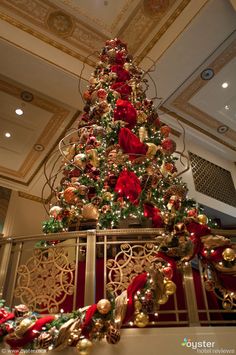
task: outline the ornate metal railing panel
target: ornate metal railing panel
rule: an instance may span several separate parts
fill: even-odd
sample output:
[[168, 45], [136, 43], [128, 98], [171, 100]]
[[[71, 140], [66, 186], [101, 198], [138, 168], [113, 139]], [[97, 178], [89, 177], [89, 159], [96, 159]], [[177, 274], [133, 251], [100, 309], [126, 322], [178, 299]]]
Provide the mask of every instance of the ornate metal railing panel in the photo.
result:
[[[121, 230], [95, 230], [48, 235], [40, 235], [27, 237], [3, 238], [0, 242], [1, 269], [0, 276], [0, 285], [1, 297], [6, 299], [8, 305], [12, 306], [21, 303], [27, 304], [32, 310], [42, 313], [57, 313], [61, 311], [70, 312], [80, 307], [91, 304], [108, 295], [110, 291], [116, 296], [126, 289], [128, 285], [136, 275], [148, 270], [151, 264], [155, 261], [162, 231], [161, 229], [126, 229]], [[177, 293], [165, 304], [161, 305], [150, 321], [151, 326], [176, 326], [236, 324], [236, 313], [233, 309], [222, 308], [222, 300], [218, 302], [212, 291], [206, 291], [203, 270], [200, 261], [196, 260], [178, 266], [174, 275], [174, 281], [177, 285]], [[43, 238], [44, 242], [39, 243]], [[128, 325], [132, 326], [132, 322]]]

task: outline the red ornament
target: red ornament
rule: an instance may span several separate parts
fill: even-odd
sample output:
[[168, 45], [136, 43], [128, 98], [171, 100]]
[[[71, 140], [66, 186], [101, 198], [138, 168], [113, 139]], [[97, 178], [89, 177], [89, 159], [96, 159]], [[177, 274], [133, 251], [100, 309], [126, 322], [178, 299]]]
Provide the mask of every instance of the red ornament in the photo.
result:
[[114, 110], [114, 120], [121, 120], [129, 124], [126, 126], [131, 129], [136, 125], [137, 119], [137, 113], [135, 109], [132, 104], [128, 101], [120, 99], [119, 98], [116, 102], [116, 107]]
[[91, 99], [91, 93], [87, 90], [83, 93], [83, 97], [86, 101], [90, 101]]
[[97, 92], [97, 97], [102, 100], [106, 99], [107, 95], [107, 94], [106, 90], [105, 90], [101, 88], [101, 90], [100, 88]]
[[164, 125], [160, 127], [160, 131], [161, 133], [164, 137], [168, 137], [171, 131], [171, 128], [169, 126], [165, 125]]
[[120, 173], [120, 174], [115, 187], [115, 192], [117, 192], [119, 196], [122, 196], [127, 198], [132, 204], [136, 204], [138, 203], [138, 199], [141, 192], [142, 191], [140, 181], [136, 175], [132, 172], [125, 170]]
[[171, 279], [172, 279], [173, 275], [173, 270], [170, 266], [166, 266], [163, 270], [163, 273], [166, 278]]
[[172, 140], [168, 138], [167, 138], [163, 140], [161, 145], [162, 147], [163, 153], [167, 155], [169, 155], [173, 154], [176, 149], [176, 143]]
[[187, 216], [190, 217], [197, 217], [198, 213], [198, 210], [195, 208], [192, 209], [188, 211], [187, 212]]
[[148, 149], [148, 146], [144, 143], [141, 142], [138, 137], [127, 128], [121, 128], [119, 132], [119, 144], [124, 153], [129, 154], [130, 158], [130, 159], [134, 159], [140, 156], [145, 156]]

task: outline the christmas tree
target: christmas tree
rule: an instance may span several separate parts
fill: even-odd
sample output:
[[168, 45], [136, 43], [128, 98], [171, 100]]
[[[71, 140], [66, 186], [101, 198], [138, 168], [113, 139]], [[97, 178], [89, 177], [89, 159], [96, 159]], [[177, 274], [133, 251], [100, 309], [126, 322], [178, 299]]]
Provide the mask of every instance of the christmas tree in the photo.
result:
[[[176, 267], [198, 255], [202, 259], [204, 284], [208, 291], [216, 290], [217, 297], [221, 299], [223, 308], [228, 311], [235, 306], [236, 289], [234, 281], [236, 270], [235, 249], [229, 238], [212, 235], [207, 223], [209, 219], [198, 210], [195, 202], [187, 197], [187, 188], [178, 174], [175, 164], [175, 142], [169, 137], [171, 129], [159, 120], [157, 111], [152, 101], [146, 98], [147, 83], [143, 71], [137, 67], [128, 53], [126, 45], [117, 39], [107, 41], [100, 55], [100, 59], [90, 80], [88, 89], [84, 94], [85, 103], [84, 111], [78, 123], [77, 135], [71, 135], [70, 144], [61, 148], [63, 159], [63, 177], [56, 192], [57, 203], [50, 207], [50, 218], [43, 226], [44, 232], [57, 232], [83, 227], [84, 223], [99, 228], [118, 228], [125, 225], [148, 226], [163, 229], [157, 238], [157, 251], [148, 271], [139, 274], [133, 278], [127, 289], [116, 297], [111, 292], [106, 299], [101, 299], [95, 304], [77, 310], [71, 314], [50, 315], [43, 317], [31, 311], [24, 305], [15, 306], [12, 310], [4, 305], [4, 301], [0, 299], [0, 340], [4, 340], [16, 354], [22, 349], [64, 349], [68, 346], [76, 347], [80, 355], [89, 355], [92, 344], [106, 337], [108, 344], [117, 344], [120, 339], [120, 328], [132, 319], [135, 326], [141, 328], [149, 325], [150, 317], [176, 292], [176, 286], [172, 279]], [[51, 247], [43, 244], [42, 248]]]
[[[89, 85], [83, 96], [86, 103], [78, 124], [78, 137], [73, 136], [69, 145], [61, 149], [64, 161], [63, 178], [56, 194], [57, 203], [50, 208], [50, 220], [44, 223], [43, 232], [55, 232], [66, 230], [76, 223], [78, 228], [86, 221], [94, 221], [97, 228], [115, 228], [123, 226], [129, 226], [133, 224], [146, 227], [164, 227], [169, 230], [173, 230], [174, 225], [188, 216], [197, 217], [197, 212], [194, 201], [186, 198], [187, 188], [178, 175], [175, 163], [177, 158], [173, 154], [176, 149], [176, 144], [169, 136], [171, 131], [170, 127], [160, 121], [157, 111], [152, 101], [146, 97], [147, 83], [144, 71], [137, 67], [127, 51], [127, 46], [118, 39], [113, 39], [107, 41], [100, 55], [100, 59], [89, 81]], [[206, 218], [202, 215], [202, 222], [206, 223]]]

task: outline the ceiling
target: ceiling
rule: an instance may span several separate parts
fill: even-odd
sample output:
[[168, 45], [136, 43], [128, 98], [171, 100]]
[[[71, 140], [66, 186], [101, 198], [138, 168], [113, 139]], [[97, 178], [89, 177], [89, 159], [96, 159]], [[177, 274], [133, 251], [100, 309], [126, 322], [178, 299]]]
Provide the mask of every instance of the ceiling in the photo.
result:
[[[47, 157], [57, 149], [58, 143], [70, 127], [76, 126], [76, 119], [84, 108], [80, 93], [84, 91], [87, 82], [97, 60], [97, 55], [106, 40], [115, 37], [119, 37], [128, 44], [128, 48], [137, 63], [146, 71], [150, 84], [148, 96], [153, 97], [164, 120], [180, 131], [174, 117], [200, 142], [204, 141], [210, 144], [231, 162], [236, 162], [236, 14], [234, 0], [123, 0], [117, 1], [105, 0], [0, 0], [0, 32], [2, 36], [0, 42], [0, 185], [17, 190], [24, 195], [40, 198], [43, 182], [43, 167]], [[22, 108], [25, 113], [21, 116], [16, 116], [15, 108]], [[228, 83], [228, 88], [221, 88], [224, 82]], [[12, 137], [4, 137], [8, 131]]]

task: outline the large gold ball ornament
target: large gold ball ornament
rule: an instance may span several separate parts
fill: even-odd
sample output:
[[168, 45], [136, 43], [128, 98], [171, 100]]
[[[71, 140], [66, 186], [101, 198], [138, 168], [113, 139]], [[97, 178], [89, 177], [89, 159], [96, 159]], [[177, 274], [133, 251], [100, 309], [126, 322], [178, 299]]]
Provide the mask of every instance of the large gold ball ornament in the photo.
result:
[[227, 310], [231, 310], [232, 308], [232, 303], [230, 301], [226, 300], [222, 302], [222, 305], [223, 309]]
[[147, 326], [149, 322], [149, 318], [148, 315], [142, 312], [141, 312], [137, 314], [136, 315], [134, 320], [134, 324], [138, 327], [142, 328]]
[[226, 248], [222, 253], [223, 259], [226, 261], [231, 261], [231, 262], [235, 260], [236, 255], [234, 250], [230, 248]]
[[25, 320], [24, 318], [16, 328], [15, 330], [15, 334], [17, 338], [22, 338], [28, 329], [32, 326], [34, 322], [33, 320], [29, 318], [25, 318]]
[[105, 299], [101, 299], [97, 304], [97, 309], [99, 312], [99, 313], [103, 314], [107, 314], [111, 309], [111, 304], [109, 300]]
[[83, 219], [92, 220], [98, 220], [99, 214], [99, 213], [96, 206], [94, 204], [90, 203], [85, 205], [84, 204], [82, 211], [82, 217]]
[[83, 339], [82, 339], [77, 343], [76, 347], [79, 352], [80, 355], [87, 355], [89, 354], [93, 344], [92, 343], [91, 341], [86, 338]]
[[105, 192], [102, 196], [102, 198], [106, 201], [111, 201], [112, 197], [113, 197], [112, 193], [108, 192]]
[[201, 214], [197, 216], [197, 219], [200, 224], [207, 224], [208, 223], [208, 219], [206, 215], [202, 214]]
[[159, 300], [158, 298], [158, 302], [157, 300], [158, 304], [162, 305], [166, 303], [167, 303], [167, 302], [169, 298], [170, 297], [166, 294], [163, 294], [161, 298]]
[[176, 291], [176, 286], [174, 282], [170, 280], [168, 280], [165, 284], [164, 288], [165, 290], [166, 295], [171, 295], [175, 293]]

